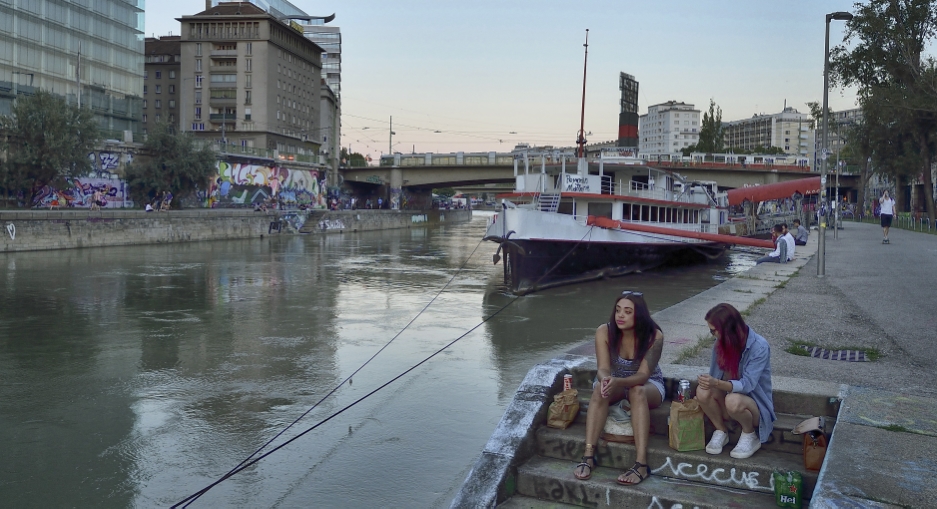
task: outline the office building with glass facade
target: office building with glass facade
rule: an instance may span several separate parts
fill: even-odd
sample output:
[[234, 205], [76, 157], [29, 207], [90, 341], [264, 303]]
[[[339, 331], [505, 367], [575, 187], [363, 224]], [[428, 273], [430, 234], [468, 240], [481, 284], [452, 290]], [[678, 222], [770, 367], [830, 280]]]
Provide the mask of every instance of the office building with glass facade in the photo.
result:
[[144, 61], [144, 0], [0, 0], [0, 114], [9, 114], [15, 97], [42, 89], [65, 96], [69, 103], [78, 103], [91, 108], [107, 138], [124, 139], [125, 131], [140, 134]]

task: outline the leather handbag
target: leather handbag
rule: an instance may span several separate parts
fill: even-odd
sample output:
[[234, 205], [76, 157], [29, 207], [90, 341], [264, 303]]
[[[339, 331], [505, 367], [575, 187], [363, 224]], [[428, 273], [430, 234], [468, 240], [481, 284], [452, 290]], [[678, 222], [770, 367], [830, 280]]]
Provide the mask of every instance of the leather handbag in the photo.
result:
[[812, 471], [820, 471], [827, 449], [827, 439], [823, 431], [824, 423], [824, 417], [815, 417], [806, 420], [797, 425], [792, 431], [793, 434], [803, 434], [803, 456], [805, 469]]

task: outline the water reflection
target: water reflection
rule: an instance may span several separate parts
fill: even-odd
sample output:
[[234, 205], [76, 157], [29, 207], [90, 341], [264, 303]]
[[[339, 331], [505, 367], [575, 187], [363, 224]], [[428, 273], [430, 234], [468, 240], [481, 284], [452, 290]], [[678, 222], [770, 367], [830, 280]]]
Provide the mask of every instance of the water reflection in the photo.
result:
[[[386, 351], [286, 436], [290, 436], [354, 401], [470, 329], [515, 297], [505, 294], [499, 266], [490, 264], [496, 244], [480, 243], [484, 220], [468, 224], [367, 233], [0, 255], [0, 425], [4, 431], [0, 443], [7, 462], [0, 487], [0, 500], [11, 506], [153, 507], [171, 505], [222, 475], [311, 406], [409, 324], [422, 309], [433, 302]], [[357, 506], [446, 507], [529, 366], [584, 340], [607, 317], [613, 296], [626, 287], [643, 291], [656, 311], [709, 287], [727, 273], [725, 264], [656, 272], [545, 291], [521, 299], [429, 363], [215, 490], [196, 505], [201, 507], [288, 506]]]

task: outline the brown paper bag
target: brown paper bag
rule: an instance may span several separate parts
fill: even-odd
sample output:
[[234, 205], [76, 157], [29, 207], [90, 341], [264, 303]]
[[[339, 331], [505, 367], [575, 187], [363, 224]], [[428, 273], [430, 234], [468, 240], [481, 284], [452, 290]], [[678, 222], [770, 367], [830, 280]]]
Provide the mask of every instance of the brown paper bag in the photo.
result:
[[548, 409], [547, 426], [562, 429], [567, 428], [575, 419], [579, 412], [578, 391], [575, 389], [570, 389], [559, 393], [554, 396], [554, 402], [550, 404]]
[[704, 423], [704, 414], [696, 399], [680, 402], [674, 401], [671, 405], [669, 423], [669, 446], [678, 451], [686, 451], [701, 450], [705, 448]]

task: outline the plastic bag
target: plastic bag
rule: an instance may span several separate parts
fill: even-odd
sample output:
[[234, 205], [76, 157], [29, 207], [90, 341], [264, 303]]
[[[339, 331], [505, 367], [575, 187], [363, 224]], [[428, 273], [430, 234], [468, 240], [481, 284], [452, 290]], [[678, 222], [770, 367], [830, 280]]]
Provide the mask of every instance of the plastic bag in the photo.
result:
[[701, 450], [705, 448], [704, 413], [697, 400], [693, 399], [683, 402], [675, 401], [671, 403], [669, 422], [669, 446], [678, 451], [686, 451]]

